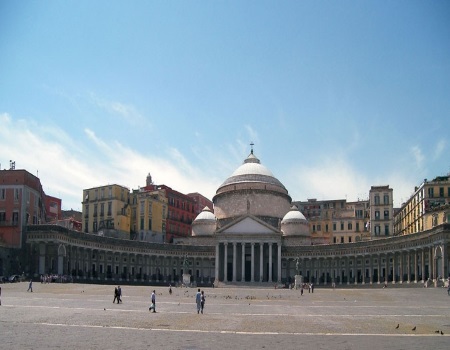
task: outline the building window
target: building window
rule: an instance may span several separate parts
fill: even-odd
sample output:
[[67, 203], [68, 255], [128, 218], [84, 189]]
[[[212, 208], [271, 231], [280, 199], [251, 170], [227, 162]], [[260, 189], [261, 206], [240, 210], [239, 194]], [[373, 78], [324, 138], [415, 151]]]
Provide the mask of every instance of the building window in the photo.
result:
[[350, 221], [348, 224], [348, 230], [351, 231], [352, 229], [352, 224]]
[[433, 198], [434, 196], [434, 188], [430, 187], [429, 189], [428, 187], [428, 196], [429, 198]]
[[112, 202], [108, 202], [108, 214], [106, 215], [111, 216], [112, 214]]
[[375, 195], [374, 198], [374, 203], [375, 205], [379, 205], [380, 203], [380, 199], [379, 195]]
[[333, 243], [337, 243], [336, 237], [333, 237]]
[[149, 218], [148, 223], [149, 226], [148, 227], [149, 230], [152, 230], [152, 220], [153, 219]]
[[375, 219], [380, 219], [380, 211], [375, 211]]
[[142, 216], [140, 219], [140, 230], [144, 230], [144, 219]]
[[14, 200], [19, 200], [19, 189], [14, 189]]
[[441, 187], [439, 189], [439, 195], [440, 197], [444, 197], [444, 189], [445, 188]]
[[356, 230], [357, 232], [360, 231], [359, 221], [358, 223], [357, 221], [356, 226]]
[[333, 223], [333, 231], [336, 231], [337, 230], [336, 225], [336, 223]]
[[385, 236], [388, 236], [389, 234], [389, 225], [385, 225]]
[[381, 229], [379, 225], [376, 225], [374, 228], [374, 230], [375, 236], [379, 236], [381, 231]]
[[88, 221], [85, 221], [85, 233], [88, 233]]
[[340, 243], [344, 243], [344, 237], [340, 237]]
[[101, 203], [100, 206], [100, 216], [104, 216], [104, 203]]
[[350, 237], [352, 236], [348, 237], [348, 242], [351, 243], [352, 241], [352, 237]]
[[[6, 189], [2, 188], [1, 190], [0, 188], [0, 200], [5, 200], [6, 196]], [[450, 188], [449, 189], [450, 191]]]
[[4, 212], [0, 212], [0, 223], [2, 222], [6, 222], [6, 213]]
[[321, 231], [321, 226], [319, 223], [317, 226], [317, 231]]
[[389, 196], [388, 194], [384, 194], [384, 199], [383, 201], [384, 205], [388, 205], [389, 203]]
[[344, 222], [341, 222], [340, 228], [342, 232], [343, 230], [344, 232]]
[[389, 219], [389, 210], [384, 210], [384, 219], [387, 220]]
[[12, 219], [12, 224], [15, 225], [13, 226], [18, 225], [19, 217], [19, 213], [17, 212], [13, 212]]
[[316, 227], [314, 224], [312, 227], [312, 231], [315, 232], [316, 232]]
[[144, 201], [140, 201], [140, 215], [144, 215], [144, 209], [145, 203]]
[[329, 230], [329, 227], [327, 223], [326, 225], [325, 229], [326, 227], [326, 232], [330, 231]]
[[93, 232], [97, 232], [98, 229], [97, 222], [98, 221], [94, 221], [93, 224]]

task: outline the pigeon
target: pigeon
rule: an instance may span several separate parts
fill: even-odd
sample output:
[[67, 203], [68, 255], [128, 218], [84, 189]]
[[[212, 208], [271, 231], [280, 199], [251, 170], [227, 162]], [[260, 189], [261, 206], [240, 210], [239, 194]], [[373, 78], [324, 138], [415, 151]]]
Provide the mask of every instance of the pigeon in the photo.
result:
[[398, 329], [399, 328], [399, 324], [396, 324], [398, 325], [394, 328]]
[[441, 331], [437, 330], [436, 329], [435, 333], [439, 333]]
[[412, 329], [412, 331], [415, 331], [416, 330], [416, 326], [415, 325]]
[[443, 335], [444, 335], [443, 331], [440, 331], [440, 334]]
[[103, 309], [106, 311], [106, 308]]

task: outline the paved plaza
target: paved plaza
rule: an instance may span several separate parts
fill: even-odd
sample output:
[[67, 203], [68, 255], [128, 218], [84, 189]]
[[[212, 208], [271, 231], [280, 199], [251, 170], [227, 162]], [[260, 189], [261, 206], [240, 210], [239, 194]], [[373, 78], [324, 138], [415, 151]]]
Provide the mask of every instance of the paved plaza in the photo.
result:
[[[135, 286], [122, 285], [123, 303], [113, 304], [114, 285], [60, 284], [33, 284], [33, 292], [27, 292], [29, 283], [1, 284], [2, 291], [0, 311], [0, 347], [6, 349], [141, 349], [145, 348], [184, 349], [297, 349], [302, 348], [325, 349], [423, 349], [430, 346], [437, 349], [447, 349], [450, 341], [450, 299], [445, 288], [395, 288], [391, 286], [385, 289], [378, 286], [360, 289], [350, 288], [315, 288], [314, 293], [305, 292], [302, 297], [299, 290], [256, 288], [205, 288], [206, 297], [205, 314], [197, 314], [195, 303], [196, 288], [174, 288], [171, 296], [167, 287]], [[150, 294], [154, 288], [157, 296], [156, 313], [149, 312]]]

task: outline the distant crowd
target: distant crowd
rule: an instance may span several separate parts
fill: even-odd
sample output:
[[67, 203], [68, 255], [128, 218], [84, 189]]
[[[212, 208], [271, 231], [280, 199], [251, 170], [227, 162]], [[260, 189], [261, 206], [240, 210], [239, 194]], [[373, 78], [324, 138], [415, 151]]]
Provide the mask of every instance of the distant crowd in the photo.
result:
[[40, 282], [43, 283], [71, 283], [74, 281], [73, 280], [72, 276], [68, 275], [47, 274], [46, 274], [44, 275], [40, 275]]

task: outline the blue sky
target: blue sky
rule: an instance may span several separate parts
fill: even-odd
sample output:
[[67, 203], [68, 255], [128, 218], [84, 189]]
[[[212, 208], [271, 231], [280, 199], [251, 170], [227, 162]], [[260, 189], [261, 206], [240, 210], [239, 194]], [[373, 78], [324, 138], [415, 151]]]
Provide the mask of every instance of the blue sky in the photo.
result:
[[63, 208], [81, 210], [82, 189], [115, 183], [135, 189], [144, 184], [149, 171], [157, 184], [165, 184], [183, 193], [200, 192], [211, 199], [219, 185], [240, 165], [250, 152], [249, 142], [254, 141], [255, 154], [287, 188], [293, 200], [346, 198], [350, 201], [367, 197], [371, 185], [390, 185], [394, 190], [394, 205], [399, 206], [425, 178], [431, 179], [450, 172], [449, 132], [450, 100], [450, 1], [444, 1], [43, 1], [6, 1], [0, 1], [0, 163], [2, 169], [9, 168], [9, 160], [16, 161], [16, 169], [25, 169], [39, 176], [47, 194], [63, 198]]

